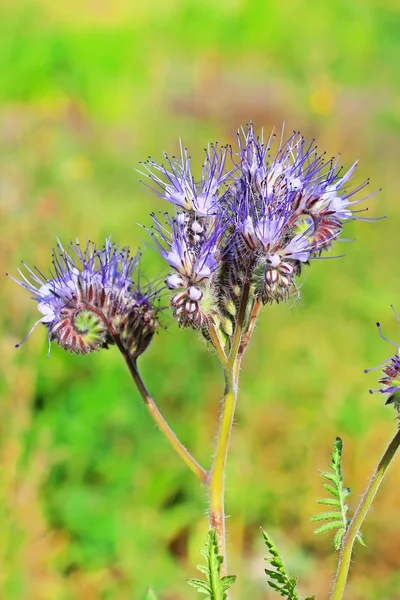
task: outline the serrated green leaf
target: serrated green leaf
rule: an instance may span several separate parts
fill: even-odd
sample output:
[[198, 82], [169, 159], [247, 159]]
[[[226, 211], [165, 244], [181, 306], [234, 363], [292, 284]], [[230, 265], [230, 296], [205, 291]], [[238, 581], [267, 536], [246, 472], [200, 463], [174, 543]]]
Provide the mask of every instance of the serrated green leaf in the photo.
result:
[[300, 600], [296, 590], [297, 580], [289, 576], [287, 572], [282, 559], [278, 552], [278, 551], [272, 540], [265, 531], [263, 531], [264, 541], [272, 558], [266, 558], [267, 562], [272, 566], [274, 566], [276, 570], [264, 569], [267, 576], [267, 582], [269, 586], [279, 592], [281, 596], [290, 600]]
[[223, 557], [219, 555], [216, 531], [213, 529], [209, 531], [205, 549], [200, 553], [204, 556], [206, 564], [198, 566], [198, 570], [206, 575], [206, 581], [195, 579], [189, 579], [188, 584], [196, 588], [199, 593], [206, 594], [210, 600], [226, 600], [227, 596], [226, 592], [236, 580], [236, 576], [232, 575], [221, 577], [221, 566], [223, 562]]
[[343, 522], [341, 520], [339, 521], [335, 521], [328, 523], [325, 524], [318, 528], [313, 532], [316, 534], [321, 534], [339, 528], [343, 526]]

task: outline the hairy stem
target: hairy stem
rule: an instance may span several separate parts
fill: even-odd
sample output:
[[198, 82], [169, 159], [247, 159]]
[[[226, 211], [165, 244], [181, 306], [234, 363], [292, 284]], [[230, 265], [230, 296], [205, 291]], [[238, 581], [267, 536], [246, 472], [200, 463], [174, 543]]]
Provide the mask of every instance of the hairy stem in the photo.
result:
[[237, 394], [233, 379], [233, 373], [232, 370], [225, 372], [225, 391], [217, 441], [216, 451], [213, 465], [209, 481], [210, 523], [211, 527], [216, 529], [219, 551], [224, 558], [224, 562], [221, 568], [223, 576], [225, 575], [227, 566], [226, 553], [225, 519], [224, 498], [225, 469], [231, 431], [234, 417]]
[[261, 300], [256, 299], [253, 306], [247, 328], [243, 335], [239, 348], [236, 361], [235, 360], [234, 377], [236, 384], [238, 383], [240, 366], [243, 355], [249, 343], [253, 333], [258, 315], [261, 308], [262, 304]]
[[207, 473], [198, 463], [183, 444], [179, 440], [162, 415], [154, 401], [149, 394], [137, 369], [136, 363], [134, 362], [127, 361], [130, 372], [149, 412], [156, 424], [179, 456], [197, 477], [205, 483], [207, 479]]
[[237, 395], [237, 375], [239, 371], [237, 364], [240, 360], [238, 353], [242, 337], [251, 283], [247, 281], [243, 288], [239, 311], [229, 356], [224, 366], [225, 384], [225, 390], [222, 408], [215, 456], [208, 483], [209, 491], [210, 515], [210, 526], [216, 530], [219, 550], [224, 559], [221, 569], [222, 574], [225, 575], [227, 571], [224, 496], [225, 471], [231, 432], [234, 418]]
[[209, 326], [209, 331], [211, 339], [211, 340], [216, 351], [218, 357], [220, 361], [223, 366], [225, 365], [227, 361], [227, 357], [225, 352], [223, 348], [215, 326], [214, 323], [210, 323]]
[[348, 575], [353, 547], [356, 537], [365, 518], [372, 505], [373, 501], [384, 478], [386, 471], [390, 464], [400, 444], [400, 429], [399, 429], [387, 448], [380, 461], [370, 481], [365, 493], [362, 498], [348, 529], [344, 536], [340, 553], [338, 566], [333, 589], [331, 595], [331, 600], [340, 600], [342, 599]]
[[206, 482], [208, 474], [199, 464], [185, 447], [179, 440], [162, 415], [154, 401], [147, 390], [138, 370], [136, 361], [126, 349], [114, 327], [102, 312], [90, 305], [90, 310], [100, 317], [106, 325], [112, 338], [124, 358], [133, 379], [141, 396], [153, 419], [159, 428], [176, 452], [190, 469], [201, 481]]

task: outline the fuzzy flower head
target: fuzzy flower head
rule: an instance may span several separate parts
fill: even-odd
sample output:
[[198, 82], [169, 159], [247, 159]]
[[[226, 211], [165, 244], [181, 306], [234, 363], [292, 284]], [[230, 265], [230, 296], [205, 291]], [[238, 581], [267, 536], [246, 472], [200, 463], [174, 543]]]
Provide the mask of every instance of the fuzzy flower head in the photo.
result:
[[223, 198], [233, 226], [247, 249], [247, 255], [254, 256], [250, 264], [255, 264], [257, 294], [265, 302], [279, 301], [286, 298], [295, 289], [294, 276], [299, 274], [301, 265], [320, 255], [323, 250], [329, 249], [342, 230], [344, 220], [360, 218], [351, 210], [359, 200], [353, 201], [352, 196], [363, 187], [365, 183], [351, 191], [348, 185], [356, 167], [356, 163], [343, 175], [338, 160], [325, 161], [325, 155], [318, 153], [314, 141], [308, 145], [299, 133], [295, 133], [285, 142], [281, 141], [277, 152], [272, 156], [271, 149], [275, 139], [272, 135], [265, 144], [262, 137], [256, 137], [251, 123], [246, 130], [240, 130], [238, 137], [238, 174], [229, 192]]
[[104, 247], [99, 251], [91, 241], [82, 249], [78, 242], [70, 244], [65, 250], [59, 241], [53, 252], [52, 269], [47, 277], [36, 268], [32, 269], [23, 263], [23, 269], [18, 269], [22, 280], [12, 279], [29, 291], [36, 302], [41, 316], [23, 341], [29, 336], [39, 323], [43, 323], [48, 329], [49, 345], [54, 340], [65, 349], [71, 352], [87, 354], [91, 351], [106, 348], [118, 338], [126, 351], [135, 357], [142, 353], [148, 346], [157, 325], [157, 310], [154, 306], [156, 291], [149, 286], [142, 288], [139, 283], [135, 283], [133, 279], [139, 272], [140, 254], [131, 257], [128, 249], [119, 250], [108, 238]]
[[159, 196], [174, 205], [179, 210], [194, 214], [199, 218], [213, 216], [218, 213], [218, 197], [220, 189], [225, 180], [229, 177], [230, 173], [225, 171], [227, 149], [212, 145], [206, 151], [206, 156], [203, 166], [200, 180], [196, 181], [191, 171], [190, 158], [186, 149], [180, 143], [180, 160], [175, 157], [170, 158], [164, 153], [166, 164], [159, 165], [150, 159], [142, 164], [147, 176], [152, 182], [149, 187]]
[[223, 250], [221, 250], [221, 240], [224, 234], [225, 226], [222, 220], [216, 220], [204, 230], [201, 238], [195, 242], [188, 235], [185, 223], [179, 218], [172, 219], [166, 215], [165, 225], [152, 214], [154, 225], [152, 235], [161, 255], [172, 271], [166, 280], [167, 287], [175, 293], [171, 299], [171, 304], [174, 314], [181, 326], [190, 326], [194, 328], [202, 328], [211, 314], [214, 301], [213, 294], [213, 287], [214, 275], [220, 264], [223, 257]]
[[[385, 404], [393, 404], [396, 410], [400, 413], [400, 346], [383, 335], [380, 323], [377, 323], [378, 330], [381, 338], [396, 348], [397, 350], [396, 354], [382, 362], [380, 365], [371, 369], [366, 369], [365, 373], [379, 369], [382, 369], [383, 375], [379, 380], [379, 382], [382, 386], [381, 388], [374, 390], [370, 390], [370, 393], [379, 393], [385, 395], [387, 398]], [[392, 309], [399, 323], [400, 319], [392, 306]]]
[[[344, 174], [337, 158], [327, 161], [324, 154], [319, 154], [314, 139], [309, 145], [297, 131], [285, 142], [281, 141], [279, 148], [275, 156], [271, 155], [270, 150], [275, 139], [272, 135], [265, 145], [262, 138], [255, 136], [253, 126], [249, 124], [247, 132], [243, 131], [239, 134], [238, 151], [241, 174], [236, 183], [237, 193], [235, 198], [240, 219], [242, 217], [243, 203], [252, 202], [254, 210], [264, 212], [269, 208], [277, 208], [281, 203], [285, 204], [289, 224], [293, 225], [296, 219], [307, 217], [312, 219], [313, 233], [310, 237], [314, 245], [314, 252], [318, 252], [323, 247], [328, 247], [337, 236], [342, 226], [342, 222], [351, 218], [359, 218], [351, 207], [362, 200], [350, 200], [367, 182], [353, 190], [349, 190], [349, 183], [357, 166], [357, 162]], [[331, 231], [326, 232], [329, 224]]]

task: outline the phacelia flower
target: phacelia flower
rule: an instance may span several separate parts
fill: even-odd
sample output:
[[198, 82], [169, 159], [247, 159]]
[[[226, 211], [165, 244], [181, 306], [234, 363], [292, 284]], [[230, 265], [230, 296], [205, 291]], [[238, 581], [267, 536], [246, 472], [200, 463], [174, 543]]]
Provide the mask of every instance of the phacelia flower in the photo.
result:
[[[308, 142], [297, 132], [280, 142], [276, 152], [271, 151], [276, 138], [272, 134], [264, 144], [263, 136], [257, 137], [251, 124], [238, 132], [238, 147], [236, 151], [216, 146], [209, 146], [200, 181], [196, 181], [192, 174], [187, 150], [181, 148], [181, 157], [169, 159], [165, 154], [167, 166], [157, 164], [151, 160], [144, 164], [148, 176], [152, 180], [154, 192], [175, 206], [175, 216], [164, 225], [156, 225], [158, 239], [163, 240], [161, 253], [173, 271], [166, 282], [170, 290], [179, 289], [171, 301], [180, 323], [201, 327], [212, 303], [216, 300], [221, 323], [228, 311], [230, 319], [234, 319], [240, 305], [241, 292], [246, 283], [251, 285], [250, 298], [264, 302], [280, 302], [299, 292], [295, 281], [303, 266], [329, 249], [340, 234], [346, 221], [353, 219], [367, 220], [354, 207], [360, 200], [352, 199], [368, 182], [352, 189], [350, 185], [357, 163], [344, 173], [337, 159], [328, 160], [318, 151], [314, 141]], [[199, 264], [210, 270], [212, 276], [204, 278], [199, 288]], [[199, 309], [205, 292], [207, 288], [207, 311]]]
[[135, 358], [147, 348], [157, 326], [157, 310], [155, 303], [157, 292], [151, 285], [143, 288], [132, 278], [139, 273], [140, 254], [131, 258], [129, 249], [125, 248], [120, 251], [108, 238], [104, 247], [100, 250], [90, 241], [83, 250], [77, 242], [72, 244], [65, 250], [59, 241], [53, 252], [52, 262], [53, 268], [47, 277], [35, 267], [33, 270], [23, 263], [24, 270], [18, 269], [22, 280], [12, 279], [29, 291], [36, 302], [41, 316], [23, 341], [26, 340], [39, 323], [43, 323], [48, 329], [49, 348], [53, 340], [68, 351], [84, 354], [107, 347], [118, 340], [125, 350]]
[[156, 187], [149, 186], [156, 194], [174, 205], [177, 209], [181, 209], [186, 212], [195, 214], [198, 218], [212, 216], [219, 213], [218, 198], [219, 189], [223, 183], [230, 175], [231, 171], [224, 171], [227, 154], [227, 148], [220, 148], [211, 144], [206, 152], [206, 156], [202, 169], [201, 179], [197, 181], [192, 174], [187, 149], [180, 145], [181, 155], [180, 160], [174, 157], [170, 158], [164, 154], [168, 166], [159, 165], [150, 159], [142, 164], [147, 173], [145, 173]]
[[[382, 332], [380, 323], [377, 323], [378, 330], [381, 338], [396, 348], [397, 348], [397, 353], [393, 356], [385, 360], [378, 366], [370, 369], [366, 369], [365, 372], [366, 373], [382, 368], [383, 376], [379, 379], [379, 383], [384, 387], [374, 390], [370, 390], [370, 394], [379, 393], [387, 397], [385, 404], [393, 404], [396, 410], [400, 413], [400, 346], [394, 342], [385, 337]], [[394, 313], [398, 321], [400, 320], [393, 307], [392, 308]]]
[[219, 266], [223, 257], [221, 249], [221, 240], [224, 235], [225, 225], [221, 219], [212, 219], [211, 223], [203, 225], [202, 235], [196, 242], [188, 235], [185, 223], [181, 219], [166, 217], [165, 226], [153, 215], [154, 227], [152, 232], [154, 240], [162, 256], [172, 270], [166, 281], [167, 287], [174, 292], [170, 302], [175, 316], [181, 326], [190, 326], [194, 328], [203, 328], [212, 313], [212, 307], [215, 301], [212, 285], [215, 273]]
[[281, 144], [275, 156], [270, 155], [270, 149], [274, 139], [272, 135], [265, 145], [263, 139], [255, 136], [253, 128], [250, 124], [247, 130], [238, 133], [238, 174], [229, 190], [222, 198], [234, 228], [239, 234], [253, 260], [248, 263], [253, 264], [256, 275], [256, 293], [264, 302], [281, 301], [296, 289], [294, 279], [300, 272], [301, 264], [329, 249], [342, 230], [343, 222], [351, 218], [360, 218], [351, 209], [360, 200], [352, 201], [352, 196], [365, 186], [366, 182], [351, 192], [347, 186], [356, 168], [356, 162], [343, 176], [337, 160], [325, 162], [325, 156], [318, 154], [314, 141], [307, 145], [299, 133], [294, 133], [289, 140]]

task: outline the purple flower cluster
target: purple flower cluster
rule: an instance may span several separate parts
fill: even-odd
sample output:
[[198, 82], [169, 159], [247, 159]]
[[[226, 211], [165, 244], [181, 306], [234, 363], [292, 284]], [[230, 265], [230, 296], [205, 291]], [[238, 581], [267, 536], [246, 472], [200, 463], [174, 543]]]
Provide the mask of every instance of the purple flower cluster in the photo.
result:
[[152, 234], [160, 252], [172, 271], [166, 280], [167, 287], [174, 292], [171, 303], [174, 314], [182, 326], [190, 326], [194, 328], [203, 328], [206, 324], [208, 309], [215, 304], [213, 283], [214, 276], [223, 258], [221, 240], [225, 233], [226, 225], [220, 217], [200, 217], [196, 214], [191, 215], [180, 213], [173, 219], [167, 216], [165, 226], [152, 214], [154, 225]]
[[[309, 144], [296, 132], [285, 142], [281, 142], [275, 156], [269, 153], [275, 139], [272, 135], [265, 144], [262, 137], [256, 137], [252, 124], [238, 132], [238, 150], [211, 146], [207, 150], [200, 180], [193, 177], [187, 150], [181, 147], [181, 155], [179, 159], [165, 155], [167, 166], [157, 164], [151, 160], [143, 163], [153, 191], [175, 206], [175, 215], [164, 224], [153, 215], [155, 234], [160, 252], [172, 271], [166, 281], [168, 288], [176, 292], [171, 301], [172, 306], [180, 324], [201, 327], [221, 310], [216, 306], [225, 292], [217, 287], [217, 283], [227, 279], [222, 272], [230, 270], [229, 285], [242, 287], [244, 280], [252, 280], [254, 295], [265, 303], [284, 300], [296, 290], [295, 277], [300, 273], [301, 265], [328, 249], [339, 235], [346, 220], [361, 218], [353, 208], [360, 200], [353, 200], [354, 195], [365, 186], [367, 182], [354, 189], [348, 187], [356, 167], [356, 163], [344, 174], [336, 158], [326, 162], [324, 154], [319, 154], [314, 143]], [[237, 273], [232, 277], [232, 264]]]
[[72, 243], [65, 250], [59, 241], [52, 256], [53, 269], [47, 277], [35, 267], [33, 270], [23, 263], [24, 271], [19, 269], [21, 280], [11, 278], [30, 292], [37, 303], [41, 316], [23, 341], [29, 336], [39, 323], [43, 323], [48, 329], [49, 349], [52, 339], [70, 352], [85, 353], [107, 347], [109, 343], [114, 343], [116, 335], [127, 351], [136, 356], [142, 353], [148, 345], [157, 325], [156, 315], [157, 311], [153, 303], [157, 292], [149, 286], [143, 288], [132, 279], [139, 269], [140, 255], [130, 256], [129, 249], [125, 248], [120, 251], [108, 238], [104, 247], [99, 249], [89, 241], [83, 250], [78, 242]]

